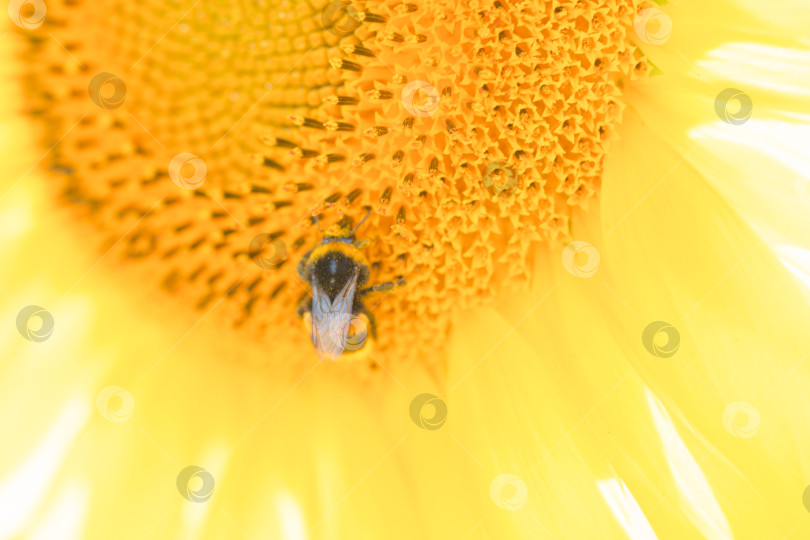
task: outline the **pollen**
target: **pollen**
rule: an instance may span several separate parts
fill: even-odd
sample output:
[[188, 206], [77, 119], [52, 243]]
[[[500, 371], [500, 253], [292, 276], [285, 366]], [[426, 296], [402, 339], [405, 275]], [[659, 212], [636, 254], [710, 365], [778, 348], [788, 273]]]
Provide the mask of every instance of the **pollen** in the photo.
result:
[[296, 272], [297, 261], [320, 241], [323, 231], [348, 216], [355, 224], [371, 213], [357, 233], [371, 268], [370, 283], [404, 283], [367, 299], [376, 322], [375, 354], [380, 361], [424, 362], [439, 357], [456, 310], [488, 302], [504, 287], [525, 287], [531, 273], [530, 255], [541, 245], [568, 241], [571, 207], [589, 208], [598, 194], [605, 154], [625, 105], [621, 90], [626, 81], [645, 76], [650, 70], [634, 44], [633, 18], [647, 4], [634, 0], [560, 1], [436, 0], [424, 3], [343, 1], [227, 3], [188, 0], [99, 3], [86, 0], [49, 0], [46, 20], [37, 31], [19, 31], [28, 37], [28, 112], [42, 121], [54, 185], [78, 215], [98, 225], [100, 247], [145, 268], [153, 284], [178, 297], [178, 308], [217, 309], [222, 319], [254, 339], [271, 344], [285, 338], [311, 350], [306, 333], [297, 331], [296, 305], [308, 289]]

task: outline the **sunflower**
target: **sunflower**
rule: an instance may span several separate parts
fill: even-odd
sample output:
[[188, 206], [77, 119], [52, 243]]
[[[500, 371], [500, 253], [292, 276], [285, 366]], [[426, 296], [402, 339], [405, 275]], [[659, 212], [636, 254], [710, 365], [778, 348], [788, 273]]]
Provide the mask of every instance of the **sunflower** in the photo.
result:
[[[0, 201], [3, 311], [0, 472], [0, 538], [801, 538], [810, 532], [806, 413], [810, 264], [806, 212], [810, 199], [806, 78], [810, 73], [803, 3], [786, 0], [767, 6], [744, 0], [715, 0], [703, 6], [630, 0], [529, 2], [483, 1], [158, 2], [94, 4], [80, 0], [12, 0], [0, 40], [4, 53], [3, 185]], [[312, 292], [296, 266], [327, 235], [355, 229], [370, 280], [368, 344], [332, 363], [319, 360], [298, 312]]]

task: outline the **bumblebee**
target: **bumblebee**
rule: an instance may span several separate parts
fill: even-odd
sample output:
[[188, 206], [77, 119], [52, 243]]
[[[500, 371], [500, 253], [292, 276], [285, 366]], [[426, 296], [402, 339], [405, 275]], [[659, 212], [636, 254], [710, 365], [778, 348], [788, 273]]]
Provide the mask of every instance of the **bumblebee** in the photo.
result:
[[354, 233], [368, 217], [370, 212], [352, 230], [349, 218], [344, 218], [325, 232], [320, 243], [305, 254], [299, 262], [297, 270], [302, 279], [310, 286], [311, 294], [305, 295], [299, 303], [298, 312], [311, 339], [317, 355], [322, 360], [338, 360], [344, 352], [357, 353], [362, 350], [368, 352], [376, 335], [373, 316], [364, 304], [364, 299], [371, 293], [377, 291], [390, 291], [397, 284], [404, 284], [400, 279], [398, 283], [388, 282], [366, 288], [369, 280], [369, 264], [361, 250], [368, 242], [355, 240]]

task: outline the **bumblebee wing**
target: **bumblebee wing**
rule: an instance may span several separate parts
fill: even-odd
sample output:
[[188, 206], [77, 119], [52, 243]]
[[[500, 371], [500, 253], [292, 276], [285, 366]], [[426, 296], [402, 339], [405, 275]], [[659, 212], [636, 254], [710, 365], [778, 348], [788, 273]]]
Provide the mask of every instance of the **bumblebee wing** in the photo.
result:
[[331, 309], [332, 304], [329, 299], [328, 295], [321, 289], [317, 283], [313, 283], [312, 287], [313, 295], [311, 318], [311, 339], [316, 353], [321, 360], [337, 360], [343, 352], [339, 339], [336, 339], [332, 329], [335, 325], [336, 314], [333, 313]]
[[336, 296], [334, 301], [330, 301], [329, 297], [321, 288], [314, 279], [312, 285], [312, 319], [311, 340], [320, 359], [336, 361], [342, 354], [346, 346], [352, 314], [352, 308], [358, 276], [356, 269], [353, 276]]

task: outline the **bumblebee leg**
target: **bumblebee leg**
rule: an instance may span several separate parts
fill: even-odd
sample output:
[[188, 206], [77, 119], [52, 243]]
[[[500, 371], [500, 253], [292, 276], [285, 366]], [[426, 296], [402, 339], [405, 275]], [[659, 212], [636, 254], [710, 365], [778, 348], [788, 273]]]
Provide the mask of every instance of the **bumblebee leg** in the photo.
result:
[[404, 279], [400, 278], [395, 281], [390, 281], [379, 284], [362, 290], [360, 294], [365, 294], [373, 292], [388, 292], [399, 286], [404, 286], [406, 283]]
[[377, 239], [367, 238], [366, 239], [360, 240], [354, 243], [354, 247], [357, 249], [365, 249], [375, 244]]

